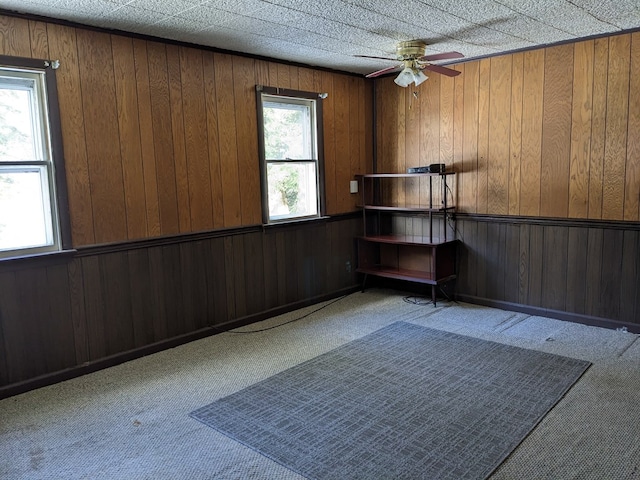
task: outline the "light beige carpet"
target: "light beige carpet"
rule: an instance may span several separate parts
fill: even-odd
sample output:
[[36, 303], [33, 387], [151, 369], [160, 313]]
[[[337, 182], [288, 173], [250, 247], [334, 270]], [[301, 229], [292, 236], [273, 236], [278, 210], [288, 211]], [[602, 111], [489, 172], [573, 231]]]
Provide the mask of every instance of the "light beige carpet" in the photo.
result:
[[[372, 290], [354, 294], [296, 322], [255, 334], [221, 334], [73, 380], [0, 401], [0, 479], [298, 479], [303, 478], [187, 416], [197, 408], [396, 321], [400, 320], [433, 328], [591, 361], [594, 365], [491, 477], [497, 479], [543, 478], [550, 479], [640, 479], [640, 342], [637, 335], [465, 304], [416, 305], [404, 302], [399, 292]], [[321, 304], [243, 328], [246, 332], [286, 322], [316, 309]]]

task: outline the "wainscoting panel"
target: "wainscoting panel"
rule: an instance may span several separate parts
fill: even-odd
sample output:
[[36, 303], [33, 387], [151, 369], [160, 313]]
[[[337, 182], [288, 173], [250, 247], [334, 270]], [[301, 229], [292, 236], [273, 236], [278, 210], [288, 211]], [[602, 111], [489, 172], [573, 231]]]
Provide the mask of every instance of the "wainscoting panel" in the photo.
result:
[[26, 262], [0, 264], [0, 385], [0, 398], [209, 335], [355, 290], [358, 282], [355, 272], [355, 237], [361, 230], [361, 216], [349, 214], [321, 221], [263, 228], [259, 226], [201, 234], [85, 248], [74, 257], [37, 265]]
[[637, 289], [640, 284], [640, 226], [636, 223], [573, 221], [520, 217], [458, 216], [457, 226], [460, 243], [456, 295], [463, 300], [609, 327], [628, 327], [630, 331], [640, 331], [640, 296]]

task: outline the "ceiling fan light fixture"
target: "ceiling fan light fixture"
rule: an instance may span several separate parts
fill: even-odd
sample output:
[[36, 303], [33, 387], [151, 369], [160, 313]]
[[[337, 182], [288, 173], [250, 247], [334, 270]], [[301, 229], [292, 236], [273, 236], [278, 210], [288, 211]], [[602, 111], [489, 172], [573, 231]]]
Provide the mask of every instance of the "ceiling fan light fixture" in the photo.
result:
[[407, 66], [402, 70], [394, 80], [396, 84], [402, 87], [407, 87], [414, 82], [414, 73], [411, 68]]
[[418, 86], [422, 83], [428, 79], [428, 76], [424, 74], [425, 73], [421, 70], [417, 69], [413, 72], [413, 79], [416, 86]]

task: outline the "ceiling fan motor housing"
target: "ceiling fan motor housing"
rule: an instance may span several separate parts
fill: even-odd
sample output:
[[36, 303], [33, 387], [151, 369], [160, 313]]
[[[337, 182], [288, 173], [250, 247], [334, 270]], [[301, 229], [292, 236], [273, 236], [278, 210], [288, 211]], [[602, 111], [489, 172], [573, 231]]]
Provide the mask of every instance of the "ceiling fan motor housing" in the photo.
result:
[[397, 45], [396, 52], [399, 60], [415, 59], [415, 58], [424, 56], [426, 51], [426, 47], [427, 45], [423, 42], [413, 40], [415, 41], [407, 41], [401, 42]]

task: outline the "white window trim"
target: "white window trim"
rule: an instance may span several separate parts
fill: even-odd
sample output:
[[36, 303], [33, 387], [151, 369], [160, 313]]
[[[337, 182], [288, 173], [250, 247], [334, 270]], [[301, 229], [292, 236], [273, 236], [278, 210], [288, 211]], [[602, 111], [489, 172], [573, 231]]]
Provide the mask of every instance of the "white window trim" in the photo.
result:
[[39, 105], [34, 105], [34, 119], [37, 124], [37, 129], [42, 136], [39, 143], [36, 158], [17, 161], [0, 161], [0, 171], [13, 172], [38, 171], [45, 173], [41, 176], [42, 182], [43, 207], [50, 245], [27, 246], [0, 250], [0, 261], [55, 253], [70, 249], [71, 245], [66, 186], [55, 73], [52, 66], [57, 68], [58, 62], [0, 55], [0, 77], [28, 78], [35, 86], [35, 97]]
[[[268, 225], [288, 223], [321, 218], [325, 215], [324, 166], [322, 116], [322, 99], [327, 96], [317, 93], [283, 89], [258, 85], [256, 89], [257, 97], [257, 109], [261, 181], [262, 199], [262, 210], [263, 224]], [[315, 141], [313, 147], [312, 158], [306, 159], [266, 159], [264, 141], [264, 128], [263, 103], [268, 101], [286, 104], [312, 105], [313, 115], [311, 121], [311, 127], [315, 132]], [[288, 216], [281, 218], [271, 218], [269, 214], [268, 184], [267, 177], [267, 164], [272, 163], [284, 163], [314, 163], [316, 170], [316, 191], [317, 213], [305, 216]]]

